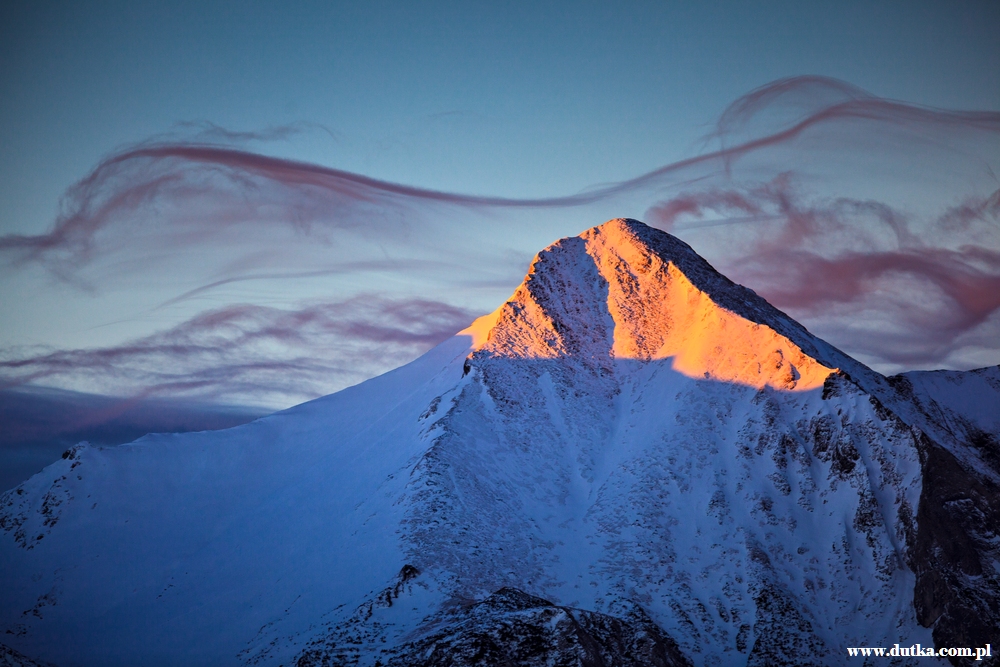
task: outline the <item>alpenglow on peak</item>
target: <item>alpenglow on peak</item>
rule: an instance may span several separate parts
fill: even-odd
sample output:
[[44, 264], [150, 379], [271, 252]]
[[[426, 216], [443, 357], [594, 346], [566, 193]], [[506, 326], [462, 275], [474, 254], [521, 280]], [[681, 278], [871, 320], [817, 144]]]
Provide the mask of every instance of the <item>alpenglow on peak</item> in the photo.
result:
[[506, 303], [462, 332], [473, 337], [475, 354], [540, 359], [575, 356], [595, 361], [673, 359], [673, 369], [691, 377], [787, 390], [806, 390], [821, 386], [826, 378], [849, 360], [841, 353], [809, 334], [804, 328], [751, 291], [722, 276], [682, 240], [632, 219], [616, 218], [574, 237], [564, 238], [536, 254], [525, 279]]

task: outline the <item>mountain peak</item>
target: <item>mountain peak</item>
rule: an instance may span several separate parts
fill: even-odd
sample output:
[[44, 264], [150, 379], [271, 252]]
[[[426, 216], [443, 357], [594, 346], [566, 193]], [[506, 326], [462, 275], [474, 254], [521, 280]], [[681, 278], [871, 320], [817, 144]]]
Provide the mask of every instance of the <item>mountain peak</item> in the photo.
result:
[[841, 355], [754, 293], [724, 277], [682, 240], [633, 219], [617, 218], [572, 237], [559, 240], [536, 255], [525, 278], [509, 300], [496, 311], [476, 321], [464, 333], [473, 337], [474, 354], [527, 359], [575, 357], [603, 366], [615, 360], [671, 360], [673, 369], [690, 377], [787, 390], [805, 390], [818, 388], [837, 367]]
[[[912, 374], [887, 380], [824, 343], [747, 289], [728, 281], [681, 241], [633, 220], [618, 219], [557, 242], [537, 255], [524, 281], [502, 308], [405, 366], [324, 398], [225, 431], [150, 435], [120, 448], [78, 447], [0, 499], [0, 635], [0, 655], [82, 665], [193, 664], [232, 667], [390, 664], [405, 667], [495, 664], [843, 665], [843, 646], [886, 646], [900, 639], [935, 646], [983, 646], [1000, 626], [997, 543], [1000, 371]], [[838, 367], [850, 375], [824, 381]]]

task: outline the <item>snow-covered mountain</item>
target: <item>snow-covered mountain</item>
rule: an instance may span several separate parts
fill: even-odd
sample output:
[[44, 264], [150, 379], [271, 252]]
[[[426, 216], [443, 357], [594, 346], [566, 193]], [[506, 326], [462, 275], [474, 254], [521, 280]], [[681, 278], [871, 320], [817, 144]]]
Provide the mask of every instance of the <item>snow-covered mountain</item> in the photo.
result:
[[119, 448], [78, 447], [2, 498], [0, 514], [0, 642], [27, 656], [59, 665], [686, 665], [837, 665], [846, 662], [846, 647], [1000, 645], [1000, 367], [968, 372], [925, 372], [885, 378], [827, 344], [753, 293], [718, 274], [685, 243], [636, 221], [619, 218], [540, 251], [521, 286], [504, 305], [409, 365], [348, 389], [233, 429], [180, 435], [151, 435]]

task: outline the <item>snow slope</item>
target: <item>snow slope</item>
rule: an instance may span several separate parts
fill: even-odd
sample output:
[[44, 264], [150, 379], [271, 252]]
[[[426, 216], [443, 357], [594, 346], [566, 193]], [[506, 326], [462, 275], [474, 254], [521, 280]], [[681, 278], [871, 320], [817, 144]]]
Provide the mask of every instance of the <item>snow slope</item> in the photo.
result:
[[306, 626], [336, 603], [360, 601], [375, 582], [387, 581], [399, 571], [404, 551], [396, 536], [403, 509], [392, 503], [405, 489], [408, 471], [429, 443], [417, 418], [437, 396], [459, 381], [467, 343], [458, 337], [407, 366], [360, 385], [234, 429], [193, 434], [148, 436], [131, 444], [105, 450], [82, 446], [5, 496], [0, 568], [3, 573], [2, 621], [7, 644], [60, 665], [239, 664], [238, 655], [262, 626], [280, 621]]
[[[59, 665], [476, 664], [476, 650], [584, 662], [598, 655], [609, 664], [643, 651], [663, 664], [736, 665], [841, 664], [846, 646], [932, 645], [969, 614], [1000, 599], [982, 580], [995, 575], [991, 515], [967, 530], [978, 568], [941, 557], [942, 536], [922, 530], [918, 515], [934, 517], [953, 499], [929, 495], [923, 469], [929, 456], [951, 456], [959, 479], [983, 459], [956, 455], [969, 439], [927, 405], [951, 410], [950, 389], [920, 378], [887, 380], [822, 341], [752, 292], [720, 276], [685, 243], [634, 220], [614, 220], [541, 251], [523, 283], [501, 308], [407, 366], [344, 391], [227, 431], [144, 438], [116, 449], [79, 448], [3, 497], [0, 507], [0, 624], [9, 647]], [[982, 404], [971, 424], [994, 439], [978, 448], [994, 452], [1000, 402], [958, 373], [959, 385]], [[965, 568], [961, 577], [927, 578], [948, 567]]]

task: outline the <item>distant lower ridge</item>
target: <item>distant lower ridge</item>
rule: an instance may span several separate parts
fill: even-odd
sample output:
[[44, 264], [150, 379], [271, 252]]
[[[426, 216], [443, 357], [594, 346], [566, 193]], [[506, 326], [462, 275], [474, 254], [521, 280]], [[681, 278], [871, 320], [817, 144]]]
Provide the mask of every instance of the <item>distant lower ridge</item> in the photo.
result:
[[[572, 667], [689, 667], [691, 663], [680, 651], [676, 643], [637, 606], [624, 609], [621, 617], [557, 605], [514, 588], [502, 588], [481, 602], [460, 608], [439, 624], [424, 638], [405, 644], [388, 656], [385, 664], [402, 667], [463, 667], [500, 665], [511, 667], [545, 665]], [[332, 644], [307, 650], [297, 659], [296, 667], [313, 667], [358, 664], [341, 647]]]
[[0, 644], [0, 667], [55, 667], [48, 663], [43, 663], [32, 660], [15, 650], [3, 644]]

